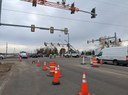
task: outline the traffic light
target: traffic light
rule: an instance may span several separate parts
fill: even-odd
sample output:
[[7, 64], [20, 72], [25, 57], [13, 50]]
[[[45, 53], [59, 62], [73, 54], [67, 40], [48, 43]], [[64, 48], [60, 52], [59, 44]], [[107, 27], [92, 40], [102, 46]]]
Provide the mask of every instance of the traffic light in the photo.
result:
[[96, 16], [96, 11], [94, 7], [91, 11], [91, 18], [95, 18]]
[[47, 46], [47, 44], [48, 43], [44, 42], [44, 45]]
[[89, 41], [87, 41], [87, 44], [89, 44]]
[[67, 46], [68, 47], [71, 45], [68, 43]]
[[75, 12], [75, 4], [73, 2], [71, 5], [71, 14], [74, 14]]
[[120, 38], [119, 37], [119, 42], [122, 42]]
[[35, 25], [32, 24], [31, 27], [31, 32], [35, 32]]
[[99, 42], [103, 41], [102, 40], [102, 38], [99, 38]]
[[60, 46], [59, 42], [57, 45]]
[[66, 4], [66, 0], [62, 0], [62, 4], [65, 5]]
[[50, 27], [50, 33], [53, 34], [54, 32], [54, 27]]
[[94, 43], [94, 41], [96, 40], [92, 39], [92, 43]]
[[68, 33], [68, 28], [64, 28], [64, 32], [66, 36]]
[[53, 45], [55, 44], [51, 43], [52, 46], [55, 46]]
[[106, 44], [108, 44], [106, 40], [105, 43]]
[[32, 6], [36, 7], [37, 3], [37, 0], [33, 0], [32, 2]]
[[111, 39], [110, 41], [110, 45], [112, 43]]

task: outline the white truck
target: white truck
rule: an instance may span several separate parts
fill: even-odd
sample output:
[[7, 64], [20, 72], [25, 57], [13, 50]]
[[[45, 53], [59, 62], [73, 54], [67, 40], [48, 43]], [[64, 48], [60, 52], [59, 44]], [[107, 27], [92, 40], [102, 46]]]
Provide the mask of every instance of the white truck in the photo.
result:
[[123, 46], [125, 47], [114, 47], [106, 48], [102, 50], [102, 56], [100, 57], [103, 61], [103, 63], [107, 63], [117, 65], [127, 65], [128, 67], [128, 46]]
[[67, 52], [63, 55], [68, 58], [71, 57], [76, 57], [76, 58], [80, 57], [80, 53], [77, 51], [73, 51], [71, 52]]
[[23, 51], [19, 53], [19, 56], [23, 58], [26, 58], [27, 60], [28, 56], [27, 53], [24, 51]]

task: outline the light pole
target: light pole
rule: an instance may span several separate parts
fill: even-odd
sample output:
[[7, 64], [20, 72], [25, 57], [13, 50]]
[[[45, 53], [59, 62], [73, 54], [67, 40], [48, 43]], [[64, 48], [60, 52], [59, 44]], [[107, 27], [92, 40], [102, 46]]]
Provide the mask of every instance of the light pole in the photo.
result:
[[1, 24], [1, 16], [2, 4], [2, 0], [0, 0], [0, 26]]
[[69, 39], [69, 32], [68, 34], [68, 53], [70, 48]]

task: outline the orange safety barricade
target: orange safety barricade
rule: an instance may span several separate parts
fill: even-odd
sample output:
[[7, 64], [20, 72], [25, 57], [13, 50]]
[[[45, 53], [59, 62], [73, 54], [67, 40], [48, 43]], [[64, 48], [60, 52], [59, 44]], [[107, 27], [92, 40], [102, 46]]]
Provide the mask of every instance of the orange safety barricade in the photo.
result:
[[92, 59], [93, 64], [91, 65], [94, 67], [99, 67], [98, 62], [96, 57], [95, 55]]
[[55, 71], [56, 63], [53, 61], [51, 61], [49, 65], [50, 71], [50, 75], [54, 75]]

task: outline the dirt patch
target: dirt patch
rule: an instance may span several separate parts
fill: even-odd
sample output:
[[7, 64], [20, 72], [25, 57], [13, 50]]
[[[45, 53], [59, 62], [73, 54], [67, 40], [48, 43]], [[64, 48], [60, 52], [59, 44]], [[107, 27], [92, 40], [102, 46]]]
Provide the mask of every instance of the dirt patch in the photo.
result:
[[11, 70], [11, 68], [14, 63], [7, 63], [1, 64], [0, 62], [0, 76], [3, 76], [3, 74]]

